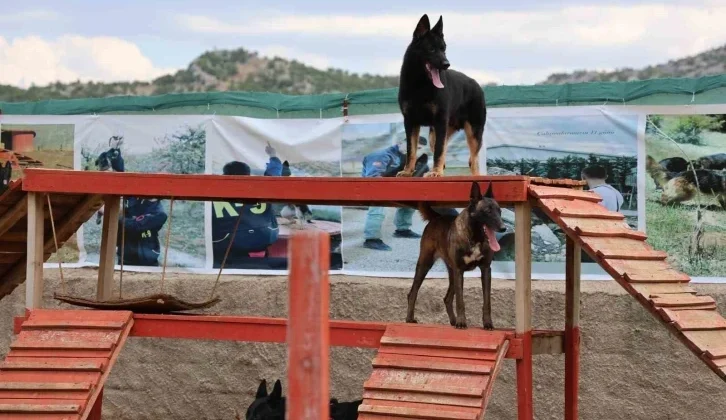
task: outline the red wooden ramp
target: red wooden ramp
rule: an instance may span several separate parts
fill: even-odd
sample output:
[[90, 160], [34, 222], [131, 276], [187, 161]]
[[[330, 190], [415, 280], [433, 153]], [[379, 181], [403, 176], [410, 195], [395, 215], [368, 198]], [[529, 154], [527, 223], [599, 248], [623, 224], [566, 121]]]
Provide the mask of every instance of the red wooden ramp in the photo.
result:
[[487, 331], [480, 329], [457, 330], [449, 326], [425, 325], [392, 325], [385, 330], [377, 356], [373, 361], [373, 373], [364, 386], [363, 402], [359, 408], [359, 420], [407, 419], [477, 420], [482, 418], [500, 365], [509, 346], [504, 331]]
[[666, 260], [667, 256], [665, 252], [655, 250], [646, 243], [646, 234], [627, 227], [622, 214], [609, 211], [599, 204], [600, 198], [593, 193], [560, 187], [529, 185], [530, 195], [535, 198], [539, 207], [571, 238], [625, 289], [659, 320], [710, 368], [726, 381], [726, 320], [716, 310], [716, 303], [712, 297], [697, 294], [689, 285], [690, 277], [672, 267]]
[[133, 323], [132, 313], [127, 311], [55, 310], [34, 310], [22, 326], [21, 332], [11, 344], [9, 354], [0, 367], [0, 419], [69, 420], [80, 420], [89, 418], [96, 402], [100, 398], [104, 384], [128, 336]]

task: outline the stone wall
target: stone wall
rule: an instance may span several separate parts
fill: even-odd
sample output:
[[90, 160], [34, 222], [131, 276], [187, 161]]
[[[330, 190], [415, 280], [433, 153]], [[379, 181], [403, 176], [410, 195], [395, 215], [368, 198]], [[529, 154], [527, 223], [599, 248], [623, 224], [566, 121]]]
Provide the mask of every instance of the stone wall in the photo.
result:
[[[637, 420], [721, 418], [726, 411], [726, 385], [673, 337], [614, 282], [590, 282], [582, 284], [582, 344], [580, 409], [582, 419]], [[236, 408], [243, 414], [261, 378], [271, 381], [285, 377], [286, 351], [285, 345], [132, 338], [128, 342], [109, 378], [104, 395], [104, 419], [114, 420], [205, 419], [233, 419]], [[411, 279], [377, 279], [334, 276], [331, 280], [331, 318], [379, 321], [401, 321], [405, 318], [406, 298]], [[284, 317], [286, 313], [286, 277], [223, 276], [219, 290], [224, 300], [209, 313]], [[563, 419], [564, 355], [545, 355], [534, 358], [534, 399], [536, 419]], [[331, 394], [341, 400], [360, 398], [363, 383], [370, 373], [373, 350], [334, 347], [331, 352]], [[532, 288], [534, 325], [540, 328], [564, 328], [564, 281], [535, 281]], [[497, 379], [486, 419], [516, 419], [514, 361], [507, 360]], [[424, 282], [417, 309], [419, 323], [447, 323], [442, 301], [446, 288], [446, 281], [437, 279]], [[202, 300], [208, 296], [215, 276], [181, 275], [167, 275], [167, 290], [184, 298]], [[493, 314], [496, 327], [514, 327], [514, 281], [495, 281], [493, 285]], [[12, 337], [12, 317], [22, 313], [25, 293], [22, 286], [0, 302], [0, 348], [5, 355]], [[159, 274], [124, 273], [125, 297], [137, 296], [158, 291]], [[72, 294], [94, 296], [96, 270], [68, 270], [63, 271]], [[467, 315], [474, 328], [481, 328], [481, 290], [479, 280], [467, 279]], [[726, 313], [726, 286], [695, 284], [694, 288], [717, 299], [721, 313]], [[51, 297], [58, 286], [58, 270], [46, 270], [46, 307], [60, 307]]]

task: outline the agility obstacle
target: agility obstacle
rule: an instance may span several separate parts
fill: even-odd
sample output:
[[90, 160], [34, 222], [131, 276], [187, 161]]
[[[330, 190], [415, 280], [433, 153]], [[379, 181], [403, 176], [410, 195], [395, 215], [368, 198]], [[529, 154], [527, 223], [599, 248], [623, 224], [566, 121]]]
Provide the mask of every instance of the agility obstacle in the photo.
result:
[[[329, 320], [328, 254], [329, 238], [324, 232], [305, 231], [294, 234], [290, 243], [289, 319], [200, 315], [132, 315], [128, 336], [288, 343], [289, 418], [317, 420], [328, 419], [328, 346], [377, 347], [371, 378], [364, 384], [364, 401], [359, 409], [360, 419], [407, 418], [448, 419], [481, 419], [503, 358], [516, 359], [518, 419], [532, 420], [532, 357], [536, 354], [565, 353], [565, 419], [578, 419], [580, 256], [583, 249], [721, 378], [726, 380], [726, 321], [718, 312], [711, 296], [698, 296], [688, 285], [690, 278], [666, 264], [666, 255], [647, 246], [644, 234], [625, 227], [621, 215], [604, 210], [595, 194], [583, 191], [580, 183], [567, 180], [546, 180], [519, 176], [447, 177], [437, 179], [287, 178], [92, 172], [27, 169], [22, 184], [14, 185], [0, 199], [0, 253], [12, 253], [0, 265], [0, 296], [6, 295], [26, 278], [26, 316], [16, 320], [17, 343], [41, 341], [29, 336], [41, 318], [54, 333], [45, 333], [42, 345], [49, 348], [95, 342], [112, 347], [111, 361], [123, 342], [74, 331], [83, 327], [97, 334], [104, 324], [78, 324], [78, 317], [101, 313], [113, 318], [125, 312], [77, 310], [42, 310], [43, 264], [53, 249], [47, 240], [53, 219], [58, 219], [56, 237], [61, 244], [104, 203], [120, 202], [120, 195], [205, 201], [244, 200], [353, 206], [404, 206], [426, 201], [434, 206], [465, 207], [472, 181], [486, 189], [490, 183], [496, 200], [515, 209], [515, 292], [516, 324], [513, 330], [484, 331], [474, 326], [462, 331], [447, 326]], [[84, 379], [57, 379], [43, 374], [64, 368], [44, 362], [32, 353], [25, 356], [26, 369], [12, 376], [0, 369], [0, 390], [23, 388], [36, 390], [0, 399], [0, 418], [99, 419], [103, 384], [112, 363], [106, 361], [104, 373], [90, 385], [94, 393], [75, 392], [76, 383], [90, 383]], [[531, 207], [538, 206], [567, 233], [565, 331], [533, 331], [531, 323]], [[98, 301], [111, 298], [117, 224], [104, 222], [97, 290]], [[17, 238], [27, 231], [27, 252], [19, 250]], [[60, 399], [56, 388], [77, 393]], [[53, 217], [45, 217], [47, 201], [52, 204]], [[73, 361], [79, 366], [87, 366], [91, 359]]]

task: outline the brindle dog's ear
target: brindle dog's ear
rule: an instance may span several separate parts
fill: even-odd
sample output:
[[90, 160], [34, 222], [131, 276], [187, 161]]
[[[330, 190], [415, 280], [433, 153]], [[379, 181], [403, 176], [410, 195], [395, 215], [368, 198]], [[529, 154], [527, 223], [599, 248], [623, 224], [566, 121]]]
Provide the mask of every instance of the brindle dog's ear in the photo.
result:
[[428, 17], [427, 14], [424, 14], [419, 21], [413, 34], [414, 39], [418, 38], [426, 34], [430, 29], [430, 22]]
[[471, 189], [470, 198], [471, 203], [475, 203], [481, 200], [482, 196], [480, 188], [478, 182], [473, 182], [472, 185]]
[[487, 190], [484, 196], [484, 197], [492, 199], [494, 199], [493, 193], [492, 190], [492, 183], [490, 182]]

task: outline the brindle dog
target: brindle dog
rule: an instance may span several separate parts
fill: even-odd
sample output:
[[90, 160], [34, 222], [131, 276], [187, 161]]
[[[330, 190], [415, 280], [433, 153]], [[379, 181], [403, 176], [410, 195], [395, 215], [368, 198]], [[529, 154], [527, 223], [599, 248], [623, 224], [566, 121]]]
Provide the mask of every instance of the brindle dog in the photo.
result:
[[[504, 232], [506, 228], [501, 217], [501, 208], [493, 197], [490, 184], [485, 195], [482, 196], [478, 182], [472, 184], [469, 205], [457, 216], [437, 214], [430, 206], [422, 203], [419, 207], [422, 217], [429, 222], [423, 232], [420, 244], [420, 253], [412, 286], [408, 296], [408, 309], [406, 323], [416, 323], [414, 312], [418, 292], [427, 274], [437, 259], [441, 258], [447, 266], [449, 277], [449, 285], [444, 301], [451, 325], [460, 329], [467, 328], [463, 294], [464, 272], [480, 267], [483, 293], [483, 313], [482, 320], [484, 329], [493, 329], [491, 314], [491, 264], [494, 253], [500, 249], [495, 236], [495, 231]], [[456, 315], [453, 309], [453, 300], [456, 296]]]

